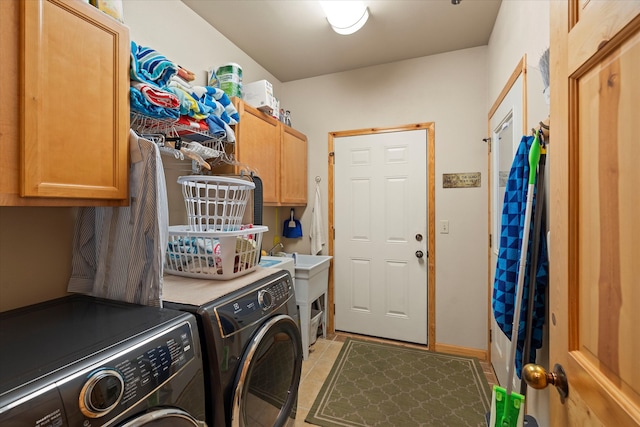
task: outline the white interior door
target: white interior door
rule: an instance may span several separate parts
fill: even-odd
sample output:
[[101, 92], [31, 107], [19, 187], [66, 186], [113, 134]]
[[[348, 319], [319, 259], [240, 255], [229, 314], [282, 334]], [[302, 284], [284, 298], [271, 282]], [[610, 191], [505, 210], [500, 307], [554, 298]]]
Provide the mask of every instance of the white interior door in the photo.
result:
[[340, 137], [335, 139], [335, 208], [334, 290], [335, 294], [335, 329], [343, 331], [418, 343], [427, 344], [427, 297], [428, 293], [427, 270], [427, 140], [429, 136], [426, 129]]
[[[519, 142], [522, 136], [523, 122], [523, 83], [524, 75], [520, 74], [515, 80], [493, 114], [490, 118], [491, 140], [491, 218], [491, 286], [493, 284], [500, 240], [502, 210], [507, 180]], [[508, 359], [510, 348], [510, 340], [501, 330], [495, 320], [492, 308], [491, 311], [491, 362], [499, 382], [502, 386], [506, 386], [507, 377]], [[514, 390], [520, 390], [516, 383], [517, 377], [514, 377]]]

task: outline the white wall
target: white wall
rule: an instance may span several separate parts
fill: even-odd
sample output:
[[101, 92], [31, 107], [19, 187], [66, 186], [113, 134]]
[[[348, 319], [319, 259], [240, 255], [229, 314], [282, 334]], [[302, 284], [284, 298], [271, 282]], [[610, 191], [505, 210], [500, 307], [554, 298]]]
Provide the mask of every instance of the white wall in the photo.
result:
[[543, 88], [541, 75], [538, 66], [540, 57], [549, 46], [549, 0], [503, 0], [499, 12], [488, 46], [489, 76], [489, 99], [490, 105], [494, 102], [505, 85], [511, 73], [523, 55], [527, 55], [528, 112], [528, 120], [529, 128], [548, 117], [549, 109], [544, 100], [542, 92]]
[[206, 84], [206, 71], [212, 66], [218, 66], [231, 62], [241, 65], [246, 82], [263, 79], [271, 81], [278, 89], [279, 81], [209, 24], [179, 0], [124, 0], [124, 20], [130, 31], [131, 39], [140, 45], [151, 47], [171, 60], [195, 73], [197, 77], [196, 84]]
[[[485, 134], [487, 103], [487, 73], [486, 46], [286, 83], [280, 91], [292, 111], [294, 126], [305, 132], [309, 139], [309, 194], [314, 194], [315, 176], [320, 176], [324, 218], [327, 218], [328, 132], [374, 127], [384, 127], [423, 122], [435, 122], [436, 158], [436, 224], [442, 219], [450, 220], [450, 234], [436, 234], [436, 342], [479, 349], [487, 348], [487, 329], [482, 320], [487, 316], [487, 291], [486, 238], [487, 230], [486, 147], [481, 140]], [[469, 189], [442, 189], [442, 173], [482, 172], [482, 187]], [[302, 216], [303, 230], [308, 230], [312, 208], [310, 204]], [[308, 239], [303, 239], [292, 248], [300, 252], [309, 252]]]

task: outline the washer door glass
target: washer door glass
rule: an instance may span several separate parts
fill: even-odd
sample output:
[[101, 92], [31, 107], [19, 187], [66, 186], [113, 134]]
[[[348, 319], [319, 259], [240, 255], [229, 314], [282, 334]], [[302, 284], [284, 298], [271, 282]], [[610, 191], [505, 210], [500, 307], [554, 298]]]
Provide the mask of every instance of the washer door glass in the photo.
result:
[[231, 427], [268, 426], [281, 427], [294, 422], [302, 364], [302, 349], [301, 336], [297, 324], [289, 315], [278, 315], [267, 320], [251, 339], [249, 347], [243, 356], [235, 383]]
[[136, 417], [120, 425], [120, 427], [201, 427], [207, 425], [203, 422], [200, 422], [187, 413], [177, 408], [163, 408], [165, 409], [152, 410], [142, 415]]

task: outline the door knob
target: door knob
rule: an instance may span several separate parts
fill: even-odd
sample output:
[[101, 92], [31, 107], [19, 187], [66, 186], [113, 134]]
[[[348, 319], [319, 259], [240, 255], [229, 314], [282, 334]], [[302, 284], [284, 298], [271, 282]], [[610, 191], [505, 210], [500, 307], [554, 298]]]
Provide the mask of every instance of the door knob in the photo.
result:
[[544, 368], [539, 365], [533, 364], [526, 364], [522, 369], [522, 376], [527, 384], [534, 389], [544, 389], [550, 384], [554, 385], [558, 391], [560, 395], [561, 402], [564, 403], [569, 391], [568, 381], [563, 367], [559, 364], [555, 364], [553, 372], [547, 372]]
[[419, 250], [415, 252], [415, 256], [418, 258], [423, 258], [424, 254], [423, 251]]

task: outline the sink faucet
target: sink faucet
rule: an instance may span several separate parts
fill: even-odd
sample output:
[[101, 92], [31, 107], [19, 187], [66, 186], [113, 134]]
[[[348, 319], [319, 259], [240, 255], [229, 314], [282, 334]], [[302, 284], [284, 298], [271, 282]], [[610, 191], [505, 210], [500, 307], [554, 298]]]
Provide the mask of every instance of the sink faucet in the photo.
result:
[[273, 256], [273, 251], [277, 248], [279, 247], [283, 249], [284, 247], [282, 243], [280, 242], [279, 242], [271, 248], [268, 252], [269, 257], [270, 256]]

